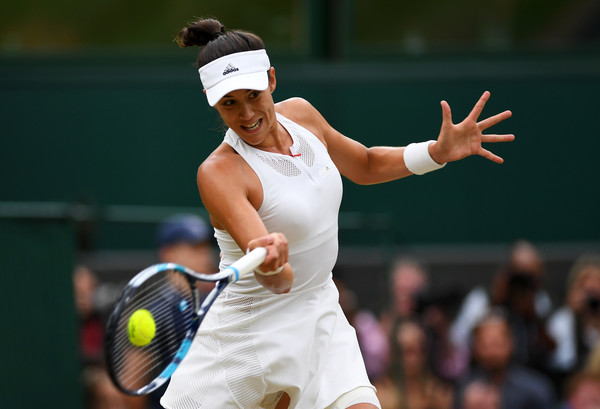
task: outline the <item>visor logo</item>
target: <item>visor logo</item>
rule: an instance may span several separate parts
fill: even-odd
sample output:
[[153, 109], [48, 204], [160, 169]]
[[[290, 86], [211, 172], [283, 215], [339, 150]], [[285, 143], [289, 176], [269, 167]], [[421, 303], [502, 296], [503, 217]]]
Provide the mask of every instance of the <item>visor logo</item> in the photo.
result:
[[231, 64], [230, 62], [226, 67], [223, 73], [223, 77], [224, 76], [231, 73], [239, 71], [239, 69]]

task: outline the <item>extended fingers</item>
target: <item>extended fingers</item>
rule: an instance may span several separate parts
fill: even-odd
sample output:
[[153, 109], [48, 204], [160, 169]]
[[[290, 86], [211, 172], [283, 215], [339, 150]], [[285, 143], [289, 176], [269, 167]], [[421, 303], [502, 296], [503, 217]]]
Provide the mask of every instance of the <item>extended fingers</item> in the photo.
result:
[[444, 100], [442, 101], [441, 102], [443, 123], [448, 124], [452, 124], [452, 119], [451, 110], [449, 104]]
[[[506, 142], [513, 141], [516, 137], [512, 134], [490, 134], [486, 135], [481, 135], [481, 142], [485, 143]], [[500, 164], [504, 162], [503, 158], [493, 153], [492, 152], [481, 147], [478, 153], [481, 156], [485, 157], [485, 158], [494, 162]]]
[[478, 122], [478, 125], [481, 130], [484, 130], [508, 118], [512, 116], [512, 112], [508, 110], [490, 117]]
[[494, 162], [500, 164], [504, 162], [503, 158], [493, 153], [492, 152], [482, 148], [478, 154], [481, 156]]
[[[504, 134], [500, 135], [496, 134], [490, 134], [488, 135], [481, 135], [481, 142], [484, 143], [507, 142], [512, 141], [516, 138], [513, 134]], [[496, 163], [500, 164], [504, 162], [503, 158], [493, 153], [492, 152], [481, 147], [478, 153], [478, 155], [482, 156]]]
[[514, 140], [516, 135], [512, 134], [485, 134], [487, 135], [482, 135], [481, 140], [483, 142], [488, 143], [505, 142], [509, 142]]
[[472, 121], [477, 121], [477, 120], [490, 96], [490, 92], [489, 91], [485, 91], [476, 104], [468, 116], [468, 118], [474, 120]]

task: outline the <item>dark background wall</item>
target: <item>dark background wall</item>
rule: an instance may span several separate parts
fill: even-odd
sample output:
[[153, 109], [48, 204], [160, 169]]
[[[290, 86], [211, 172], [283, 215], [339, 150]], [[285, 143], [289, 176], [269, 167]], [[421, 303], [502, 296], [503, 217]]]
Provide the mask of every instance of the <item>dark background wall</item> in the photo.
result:
[[[482, 115], [491, 115], [510, 108], [515, 116], [489, 131], [516, 134], [516, 142], [488, 147], [505, 158], [506, 163], [499, 166], [477, 156], [447, 166], [443, 171], [377, 186], [360, 187], [346, 182], [342, 211], [382, 214], [389, 234], [383, 239], [397, 243], [455, 243], [506, 242], [522, 236], [539, 242], [597, 241], [598, 172], [595, 158], [600, 146], [595, 123], [599, 106], [594, 97], [600, 90], [600, 57], [594, 53], [529, 57], [411, 59], [377, 63], [293, 63], [275, 55], [272, 59], [278, 75], [277, 100], [300, 95], [312, 102], [337, 129], [367, 145], [405, 145], [411, 142], [437, 138], [441, 121], [440, 100], [449, 100], [456, 123], [466, 116], [481, 93], [489, 89], [493, 94]], [[201, 206], [195, 184], [195, 169], [222, 140], [223, 125], [205, 102], [197, 75], [189, 60], [173, 57], [151, 62], [141, 56], [122, 60], [115, 58], [44, 58], [7, 60], [0, 67], [0, 89], [3, 95], [2, 124], [6, 146], [0, 168], [4, 178], [0, 200], [78, 202], [94, 205]], [[94, 239], [94, 248], [152, 247], [147, 237], [100, 236]], [[378, 239], [365, 232], [347, 236], [347, 243], [372, 243]]]
[[1, 387], [5, 406], [14, 408], [53, 407], [76, 408], [80, 406], [82, 396], [79, 379], [80, 370], [78, 359], [77, 317], [75, 313], [70, 273], [75, 255], [74, 238], [70, 224], [57, 219], [34, 220], [16, 219], [0, 219], [0, 240], [2, 247], [0, 258], [3, 268], [0, 277], [0, 285], [4, 292], [0, 300], [0, 307], [2, 311], [2, 349], [4, 368], [0, 377]]

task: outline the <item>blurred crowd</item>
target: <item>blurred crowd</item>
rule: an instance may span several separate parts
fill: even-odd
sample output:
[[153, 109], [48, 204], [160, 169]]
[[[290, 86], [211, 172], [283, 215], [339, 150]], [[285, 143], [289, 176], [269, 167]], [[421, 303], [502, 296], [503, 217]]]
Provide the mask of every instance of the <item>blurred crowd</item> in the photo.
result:
[[544, 258], [533, 243], [522, 240], [513, 244], [507, 260], [499, 266], [490, 286], [470, 288], [463, 292], [450, 289], [433, 291], [428, 271], [418, 260], [402, 257], [393, 264], [390, 276], [391, 301], [389, 307], [379, 316], [360, 308], [352, 291], [338, 280], [341, 303], [349, 320], [356, 329], [368, 372], [384, 409], [600, 409], [600, 255], [582, 255], [565, 274], [566, 296], [555, 305], [544, 286]]
[[[401, 256], [390, 267], [389, 306], [381, 313], [361, 308], [356, 295], [334, 271], [334, 277], [340, 293], [340, 303], [349, 321], [355, 327], [369, 376], [376, 388], [383, 409], [600, 409], [600, 255], [582, 255], [565, 274], [565, 295], [563, 300], [552, 299], [544, 286], [545, 267], [543, 257], [535, 245], [527, 241], [515, 242], [506, 260], [499, 266], [490, 286], [461, 289], [434, 289], [427, 269], [418, 259]], [[83, 388], [87, 409], [159, 409], [158, 399], [162, 391], [146, 397], [130, 397], [119, 392], [110, 380], [103, 362], [103, 336], [108, 308], [97, 301], [99, 283], [93, 272], [84, 266], [78, 266], [73, 274], [76, 304], [80, 319], [80, 346]], [[201, 218], [193, 215], [176, 215], [163, 222], [157, 230], [157, 260], [163, 262], [174, 262], [202, 272], [216, 272], [218, 261], [211, 230]]]

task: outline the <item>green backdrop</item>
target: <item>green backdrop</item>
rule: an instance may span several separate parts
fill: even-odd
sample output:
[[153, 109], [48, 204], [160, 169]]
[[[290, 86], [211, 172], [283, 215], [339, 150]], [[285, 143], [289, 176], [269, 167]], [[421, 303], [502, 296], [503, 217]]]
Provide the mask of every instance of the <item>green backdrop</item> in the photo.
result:
[[77, 318], [74, 311], [73, 286], [71, 279], [75, 257], [75, 244], [70, 223], [56, 219], [0, 219], [0, 258], [3, 268], [0, 278], [0, 287], [4, 290], [0, 300], [0, 308], [2, 312], [2, 339], [1, 343], [4, 366], [0, 380], [4, 406], [14, 408], [34, 408], [38, 407], [79, 408], [82, 397], [79, 380], [79, 347], [77, 335]]
[[[447, 166], [443, 171], [377, 186], [356, 186], [346, 181], [342, 210], [349, 215], [358, 210], [375, 216], [363, 218], [359, 227], [386, 227], [385, 241], [397, 243], [462, 243], [505, 242], [521, 236], [540, 242], [596, 241], [598, 237], [596, 152], [600, 149], [596, 121], [600, 105], [595, 97], [600, 93], [600, 55], [594, 54], [507, 56], [496, 55], [423, 58], [337, 64], [297, 62], [273, 55], [272, 60], [278, 76], [277, 100], [300, 95], [311, 101], [337, 129], [367, 145], [401, 145], [437, 137], [441, 120], [440, 100], [447, 99], [457, 121], [463, 119], [484, 89], [493, 92], [484, 116], [511, 109], [515, 116], [492, 131], [516, 133], [516, 142], [489, 147], [507, 159], [500, 166], [476, 156]], [[194, 181], [197, 166], [222, 139], [223, 127], [213, 110], [206, 105], [193, 63], [194, 54], [186, 51], [178, 54], [125, 56], [119, 55], [46, 57], [5, 59], [0, 61], [0, 80], [3, 153], [0, 163], [2, 182], [0, 201], [32, 201], [85, 202], [101, 209], [103, 205], [201, 206]], [[146, 231], [127, 235], [101, 222], [96, 225], [94, 246], [102, 248], [154, 246]], [[373, 230], [355, 229], [342, 237], [342, 243], [374, 243]]]

